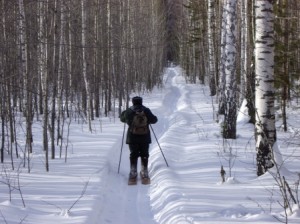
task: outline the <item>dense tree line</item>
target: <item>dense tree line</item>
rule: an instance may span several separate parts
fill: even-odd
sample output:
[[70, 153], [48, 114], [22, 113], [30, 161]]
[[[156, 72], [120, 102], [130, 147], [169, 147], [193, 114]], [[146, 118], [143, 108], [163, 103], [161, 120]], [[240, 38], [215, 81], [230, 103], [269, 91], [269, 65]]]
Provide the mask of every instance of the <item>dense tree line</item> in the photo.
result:
[[0, 5], [1, 16], [0, 29], [0, 92], [2, 96], [0, 103], [2, 131], [1, 158], [2, 163], [4, 151], [13, 152], [18, 156], [18, 145], [16, 135], [16, 114], [22, 114], [25, 119], [26, 129], [26, 154], [32, 153], [32, 122], [42, 115], [43, 123], [44, 148], [46, 156], [46, 167], [48, 171], [48, 142], [51, 142], [51, 158], [55, 158], [55, 146], [61, 144], [63, 123], [66, 117], [81, 116], [89, 123], [96, 117], [107, 116], [114, 111], [117, 104], [120, 112], [122, 106], [126, 106], [129, 95], [132, 91], [140, 92], [150, 90], [155, 85], [160, 83], [160, 75], [166, 63], [166, 9], [163, 1], [149, 0], [15, 0], [1, 0]]

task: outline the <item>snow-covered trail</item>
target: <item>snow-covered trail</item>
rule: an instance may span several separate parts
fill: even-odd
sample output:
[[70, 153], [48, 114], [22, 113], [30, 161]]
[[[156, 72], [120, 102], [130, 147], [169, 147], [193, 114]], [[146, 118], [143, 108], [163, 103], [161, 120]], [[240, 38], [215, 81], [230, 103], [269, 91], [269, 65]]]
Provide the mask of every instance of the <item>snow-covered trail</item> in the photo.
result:
[[[117, 170], [117, 163], [111, 161], [105, 182], [105, 186], [103, 190], [105, 193], [102, 192], [103, 198], [100, 203], [99, 207], [101, 208], [98, 213], [98, 217], [95, 218], [95, 224], [99, 223], [103, 224], [108, 223], [112, 224], [117, 223], [145, 223], [154, 224], [153, 218], [153, 214], [151, 213], [149, 196], [148, 195], [149, 186], [142, 185], [139, 183], [135, 186], [127, 186], [127, 179], [129, 171], [129, 156], [128, 149], [126, 145], [124, 145], [122, 156], [122, 160], [120, 172], [118, 175]], [[117, 158], [117, 153], [112, 157]]]
[[[201, 204], [201, 198], [199, 182], [211, 181], [215, 187], [219, 177], [219, 160], [212, 161], [208, 161], [207, 158], [214, 157], [216, 145], [211, 145], [209, 149], [206, 142], [211, 136], [218, 137], [216, 133], [210, 133], [210, 130], [216, 129], [209, 126], [219, 125], [213, 122], [213, 110], [211, 101], [206, 102], [209, 93], [207, 88], [200, 85], [195, 88], [189, 88], [183, 76], [178, 69], [169, 68], [164, 77], [164, 86], [163, 90], [156, 90], [154, 94], [144, 95], [144, 104], [152, 110], [154, 114], [158, 116], [158, 123], [152, 126], [155, 134], [158, 140], [159, 146], [152, 132], [152, 143], [150, 149], [149, 170], [152, 181], [151, 185], [147, 186], [142, 185], [132, 186], [127, 186], [127, 178], [129, 170], [129, 159], [128, 146], [124, 144], [120, 174], [116, 175], [117, 160], [120, 148], [116, 148], [110, 160], [105, 195], [102, 209], [99, 214], [100, 223], [133, 223], [138, 224], [171, 223], [193, 223], [193, 219], [182, 214], [196, 209], [200, 211], [203, 206], [203, 216], [210, 216], [213, 212], [205, 209], [205, 204]], [[199, 168], [194, 168], [199, 166], [201, 156], [204, 158], [203, 167], [214, 162], [216, 163], [215, 169], [209, 169], [209, 171]], [[212, 203], [215, 198], [210, 196], [214, 194], [213, 190], [206, 196], [211, 197]], [[199, 141], [205, 142], [205, 149], [201, 148]], [[201, 105], [201, 108], [195, 108], [193, 105]], [[165, 162], [162, 152], [163, 152], [169, 166]], [[205, 187], [211, 188], [210, 183]], [[197, 103], [192, 101], [197, 99]], [[202, 156], [206, 153], [205, 157]]]
[[[259, 185], [267, 185], [272, 177], [268, 176], [260, 179], [258, 186], [254, 163], [249, 163], [249, 157], [253, 158], [253, 154], [249, 136], [250, 127], [246, 124], [239, 126], [239, 134], [238, 139], [224, 141], [220, 132], [220, 124], [214, 121], [214, 103], [209, 95], [209, 87], [187, 83], [179, 68], [168, 68], [164, 76], [164, 89], [157, 89], [151, 93], [143, 95], [145, 105], [151, 109], [154, 114], [158, 116], [158, 123], [152, 126], [158, 141], [157, 142], [152, 132], [152, 143], [150, 149], [149, 169], [151, 178], [151, 184], [144, 186], [140, 182], [135, 186], [127, 186], [127, 180], [129, 169], [129, 157], [128, 146], [124, 144], [120, 174], [117, 173], [121, 142], [116, 143], [109, 157], [106, 176], [101, 178], [106, 181], [102, 191], [103, 197], [99, 206], [97, 216], [93, 218], [95, 224], [114, 224], [118, 223], [135, 224], [175, 224], [220, 223], [224, 224], [235, 223], [273, 223], [274, 219], [271, 215], [265, 215], [257, 204], [265, 204], [266, 189]], [[232, 165], [229, 176], [235, 176], [239, 179], [231, 178], [225, 183], [221, 185], [220, 169], [222, 164], [227, 168]], [[232, 156], [239, 159], [234, 161], [234, 165], [230, 164]], [[232, 155], [227, 154], [229, 148], [233, 150]], [[163, 154], [167, 160], [169, 167], [165, 162]]]
[[[157, 149], [158, 145], [156, 139], [157, 138], [159, 143], [165, 138], [165, 134], [179, 118], [175, 116], [173, 118], [174, 112], [185, 106], [189, 99], [185, 90], [179, 86], [185, 86], [183, 82], [178, 83], [177, 80], [183, 78], [182, 76], [178, 77], [176, 70], [168, 69], [168, 71], [165, 75], [164, 86], [164, 90], [158, 90], [156, 95], [151, 94], [143, 96], [145, 105], [151, 109], [154, 114], [158, 116], [159, 122], [152, 126], [154, 133], [152, 131], [152, 143], [150, 147], [149, 171], [153, 180], [151, 185], [142, 185], [139, 181], [136, 186], [127, 186], [127, 179], [129, 171], [129, 152], [128, 147], [125, 143], [123, 146], [120, 173], [116, 175], [116, 172], [118, 165], [116, 158], [118, 158], [120, 152], [121, 146], [114, 149], [111, 156], [110, 156], [105, 187], [103, 190], [106, 192], [104, 197], [101, 203], [103, 204], [99, 212], [99, 216], [94, 218], [99, 223], [124, 223], [147, 224], [156, 224], [154, 214], [151, 207], [150, 194], [151, 190], [158, 180], [154, 177], [159, 173], [159, 167], [164, 167], [164, 169], [172, 169], [167, 167], [166, 163], [163, 158], [161, 151]], [[164, 150], [167, 148], [163, 145]]]
[[[209, 95], [209, 88], [203, 85], [186, 83], [180, 67], [166, 69], [164, 76], [163, 88], [142, 94], [145, 106], [149, 107], [158, 118], [158, 123], [152, 125], [157, 141], [152, 132], [152, 143], [150, 147], [149, 169], [151, 178], [151, 185], [143, 185], [139, 182], [137, 186], [127, 186], [127, 180], [129, 169], [129, 152], [127, 144], [123, 144], [120, 173], [118, 173], [119, 160], [124, 125], [115, 116], [103, 117], [93, 123], [93, 134], [89, 131], [86, 123], [81, 118], [71, 123], [67, 164], [62, 157], [50, 161], [50, 172], [44, 171], [41, 123], [35, 122], [35, 148], [37, 152], [31, 156], [32, 173], [22, 172], [19, 178], [27, 208], [23, 208], [18, 190], [12, 191], [12, 202], [8, 199], [7, 187], [4, 183], [12, 177], [13, 173], [0, 176], [0, 223], [16, 224], [20, 223], [33, 224], [39, 223], [46, 224], [189, 224], [221, 224], [254, 223], [267, 224], [280, 222], [275, 217], [284, 220], [281, 195], [276, 192], [277, 186], [272, 176], [268, 174], [258, 178], [256, 174], [255, 159], [256, 155], [253, 134], [253, 125], [249, 124], [246, 116], [239, 115], [238, 124], [238, 137], [233, 140], [224, 140], [221, 135], [220, 123], [215, 122], [213, 106], [217, 106]], [[286, 159], [285, 163], [294, 173], [285, 171], [285, 177], [295, 181], [295, 173], [299, 172], [299, 149], [281, 144]], [[220, 170], [221, 164], [226, 169], [226, 183], [221, 184]], [[299, 208], [288, 223], [299, 223], [300, 212]], [[291, 120], [298, 124], [300, 119], [296, 109]], [[169, 167], [166, 165], [163, 154], [167, 160]], [[37, 149], [41, 149], [40, 154]]]
[[[166, 107], [173, 108], [164, 115], [165, 124], [168, 124], [159, 140], [170, 165], [169, 169], [164, 166], [159, 147], [154, 147], [151, 154], [152, 164], [150, 171], [152, 171], [152, 184], [150, 188], [150, 196], [152, 209], [155, 215], [155, 219], [160, 223], [195, 223], [194, 214], [190, 217], [185, 214], [193, 211], [200, 214], [203, 207], [204, 216], [213, 212], [209, 209], [205, 212], [205, 208], [210, 208], [201, 203], [202, 196], [200, 192], [205, 186], [201, 187], [199, 183], [208, 181], [213, 182], [213, 186], [219, 179], [219, 160], [209, 160], [215, 152], [216, 145], [211, 145], [207, 144], [208, 139], [219, 134], [209, 131], [217, 129], [212, 127], [217, 125], [213, 120], [213, 112], [212, 102], [206, 100], [211, 98], [209, 96], [208, 88], [201, 86], [189, 85], [177, 69], [169, 69], [167, 78], [170, 79], [164, 87], [173, 93], [166, 94], [165, 102], [173, 102]], [[208, 174], [204, 167], [215, 162], [216, 163], [215, 170], [210, 169]], [[205, 148], [201, 148], [201, 142], [206, 143]], [[208, 191], [205, 196], [213, 199]], [[175, 96], [174, 99], [168, 99], [168, 95]], [[201, 105], [200, 109], [193, 105]], [[194, 86], [197, 88], [189, 88]], [[201, 161], [203, 163], [200, 167]]]

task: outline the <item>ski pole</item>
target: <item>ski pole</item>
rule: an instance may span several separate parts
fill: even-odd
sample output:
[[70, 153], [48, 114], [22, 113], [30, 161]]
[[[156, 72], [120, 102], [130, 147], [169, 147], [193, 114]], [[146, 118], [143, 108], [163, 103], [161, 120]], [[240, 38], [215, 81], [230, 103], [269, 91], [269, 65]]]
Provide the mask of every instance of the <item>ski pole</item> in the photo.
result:
[[123, 145], [124, 141], [125, 131], [126, 123], [124, 123], [124, 126], [123, 133], [121, 146], [120, 155], [118, 169], [118, 173], [119, 175], [121, 161], [122, 153]]
[[168, 167], [169, 167], [168, 163], [165, 157], [161, 147], [159, 143], [155, 133], [152, 126], [150, 125], [149, 125], [151, 128], [153, 134], [155, 138], [161, 152], [167, 166]]

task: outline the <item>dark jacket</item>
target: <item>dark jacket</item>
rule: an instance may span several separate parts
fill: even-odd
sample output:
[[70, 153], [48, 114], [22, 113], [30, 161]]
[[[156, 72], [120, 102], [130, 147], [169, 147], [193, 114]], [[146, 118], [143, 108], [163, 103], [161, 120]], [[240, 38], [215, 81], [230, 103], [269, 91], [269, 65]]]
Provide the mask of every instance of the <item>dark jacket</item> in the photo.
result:
[[136, 111], [140, 111], [143, 110], [146, 116], [148, 121], [148, 127], [149, 125], [149, 124], [153, 124], [157, 122], [157, 117], [154, 115], [152, 113], [150, 109], [142, 105], [134, 105], [122, 112], [120, 118], [121, 122], [129, 124], [128, 125], [127, 136], [126, 140], [126, 144], [145, 143], [151, 143], [151, 136], [150, 129], [149, 127], [149, 132], [145, 135], [136, 135], [130, 132], [133, 117]]

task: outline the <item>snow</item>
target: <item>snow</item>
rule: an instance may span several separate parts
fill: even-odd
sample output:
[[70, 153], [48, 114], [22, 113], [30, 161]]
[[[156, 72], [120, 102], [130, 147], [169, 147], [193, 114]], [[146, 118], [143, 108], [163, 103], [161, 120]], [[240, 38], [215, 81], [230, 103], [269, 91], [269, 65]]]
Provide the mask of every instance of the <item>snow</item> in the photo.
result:
[[[41, 120], [34, 120], [34, 151], [30, 159], [30, 173], [20, 160], [15, 159], [16, 170], [12, 170], [8, 154], [5, 159], [0, 176], [0, 223], [47, 224], [59, 223], [64, 224], [148, 224], [229, 223], [279, 223], [278, 219], [285, 221], [282, 196], [278, 190], [278, 185], [271, 172], [260, 177], [256, 177], [254, 126], [248, 123], [247, 111], [243, 105], [238, 117], [238, 138], [234, 140], [224, 140], [220, 132], [220, 123], [216, 122], [216, 99], [210, 96], [208, 87], [198, 84], [187, 83], [179, 67], [165, 69], [163, 88], [156, 88], [150, 93], [143, 93], [144, 103], [159, 119], [158, 123], [153, 125], [152, 139], [149, 168], [151, 179], [151, 185], [143, 185], [139, 182], [136, 186], [127, 186], [127, 180], [129, 169], [129, 155], [128, 146], [122, 143], [124, 124], [112, 116], [93, 121], [93, 131], [89, 133], [87, 124], [78, 118], [70, 123], [70, 129], [67, 156], [65, 163], [65, 149], [68, 144], [65, 140], [61, 158], [50, 160], [50, 172], [45, 171], [45, 161], [42, 149], [42, 141]], [[289, 120], [290, 131], [284, 134], [278, 127], [277, 161], [281, 161], [280, 168], [290, 185], [294, 186], [298, 178], [300, 153], [295, 144], [287, 144], [286, 140], [294, 136], [293, 141], [297, 141], [297, 135], [299, 128], [295, 126], [300, 118], [291, 106]], [[294, 205], [294, 213], [288, 216], [289, 223], [300, 223], [300, 208]], [[222, 164], [226, 172], [226, 182], [222, 183], [220, 173]], [[121, 160], [119, 174], [118, 171], [120, 154]], [[18, 142], [24, 145], [24, 139]], [[10, 199], [9, 189], [12, 190]], [[8, 182], [12, 187], [8, 188]]]

